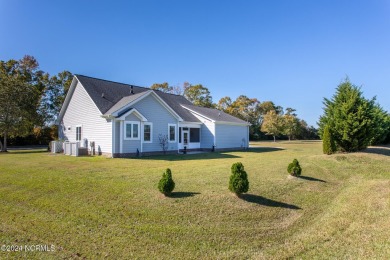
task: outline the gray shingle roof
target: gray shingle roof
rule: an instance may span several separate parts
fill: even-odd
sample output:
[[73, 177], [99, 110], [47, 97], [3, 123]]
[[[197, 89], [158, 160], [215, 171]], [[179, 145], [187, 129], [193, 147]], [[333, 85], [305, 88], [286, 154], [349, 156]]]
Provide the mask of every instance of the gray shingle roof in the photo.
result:
[[117, 111], [126, 105], [133, 101], [134, 101], [139, 98], [148, 93], [149, 92], [145, 91], [140, 93], [129, 95], [131, 96], [126, 96], [121, 99], [106, 112], [105, 115], [109, 115]]
[[[127, 104], [148, 93], [152, 89], [100, 79], [90, 77], [81, 75], [75, 75], [94, 102], [102, 114], [107, 115], [111, 114]], [[183, 96], [166, 93], [156, 90], [152, 90], [185, 121], [190, 122], [199, 122], [199, 119], [192, 114], [189, 109], [203, 115], [208, 118], [217, 121], [236, 123], [246, 123], [246, 122], [216, 109], [207, 108], [195, 106]], [[134, 94], [130, 94], [131, 86], [133, 87]]]
[[[116, 104], [123, 98], [128, 96], [132, 96], [133, 94], [130, 93], [131, 85], [120, 83], [99, 79], [94, 78], [81, 75], [75, 75], [80, 82], [83, 86], [98, 108], [103, 115], [111, 108]], [[136, 86], [133, 86], [133, 90], [135, 94], [148, 91], [150, 89]]]
[[189, 111], [183, 108], [181, 105], [191, 105], [193, 104], [184, 97], [179, 95], [177, 95], [165, 93], [161, 91], [155, 91], [155, 93], [165, 101], [184, 121], [189, 122], [199, 122], [198, 118], [197, 118]]
[[243, 124], [247, 123], [247, 122], [228, 114], [222, 111], [215, 109], [211, 108], [201, 107], [190, 104], [183, 104], [182, 106], [187, 109], [191, 110], [208, 118], [217, 122], [226, 122]]

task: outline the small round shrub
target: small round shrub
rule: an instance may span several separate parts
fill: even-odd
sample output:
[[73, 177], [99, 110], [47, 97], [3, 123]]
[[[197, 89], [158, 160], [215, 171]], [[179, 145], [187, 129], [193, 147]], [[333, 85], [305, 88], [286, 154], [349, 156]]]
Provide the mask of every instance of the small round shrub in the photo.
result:
[[249, 182], [247, 176], [247, 174], [242, 163], [240, 162], [236, 162], [238, 163], [234, 163], [231, 167], [231, 174], [229, 182], [229, 190], [239, 196], [242, 193], [246, 193], [249, 189]]
[[158, 187], [159, 191], [165, 195], [165, 196], [169, 196], [174, 189], [175, 187], [175, 183], [172, 178], [172, 174], [170, 169], [168, 167], [164, 173], [163, 173], [162, 177], [159, 182]]
[[301, 168], [299, 163], [297, 159], [294, 159], [292, 163], [289, 164], [287, 170], [290, 175], [295, 176], [300, 176], [302, 171], [302, 168]]

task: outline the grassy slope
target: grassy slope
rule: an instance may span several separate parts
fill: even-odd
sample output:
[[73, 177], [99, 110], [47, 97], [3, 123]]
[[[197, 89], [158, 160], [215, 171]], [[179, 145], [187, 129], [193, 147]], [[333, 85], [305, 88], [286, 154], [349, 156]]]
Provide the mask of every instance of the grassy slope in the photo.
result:
[[[321, 154], [321, 144], [317, 142], [284, 142], [274, 144], [284, 150], [262, 148], [245, 152], [237, 152], [156, 157], [141, 159], [108, 159], [101, 157], [86, 157], [80, 158], [42, 153], [18, 153], [0, 154], [0, 244], [55, 244], [56, 252], [0, 252], [0, 256], [47, 258], [69, 257], [94, 258], [106, 257], [115, 258], [283, 258], [291, 257], [304, 258], [390, 258], [390, 169], [390, 152], [382, 150], [384, 154], [368, 153], [344, 154], [326, 156]], [[240, 160], [248, 173], [251, 191], [241, 201], [227, 190], [231, 164]], [[174, 198], [166, 198], [159, 194], [156, 187], [163, 171], [167, 167], [171, 168], [176, 185]], [[303, 168], [303, 175], [309, 178], [287, 178], [286, 166], [296, 157]], [[274, 143], [258, 143], [259, 146], [268, 146]]]

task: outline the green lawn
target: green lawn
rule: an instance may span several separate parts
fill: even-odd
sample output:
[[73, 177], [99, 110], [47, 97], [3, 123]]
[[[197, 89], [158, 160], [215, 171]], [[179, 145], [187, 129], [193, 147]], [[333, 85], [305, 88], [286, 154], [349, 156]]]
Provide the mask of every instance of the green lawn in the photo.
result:
[[[390, 148], [373, 148], [365, 153], [323, 155], [320, 142], [293, 142], [272, 142], [253, 143], [260, 148], [247, 151], [189, 155], [159, 156], [140, 159], [109, 159], [102, 157], [74, 157], [50, 154], [46, 152], [12, 152], [0, 155], [0, 245], [55, 245], [55, 252], [5, 252], [0, 250], [0, 258], [77, 258], [142, 259], [149, 258], [170, 259], [174, 258], [193, 259], [301, 258], [305, 259], [320, 258], [390, 258]], [[243, 162], [251, 184], [248, 194], [239, 199], [227, 190], [230, 168], [233, 162]], [[172, 198], [166, 198], [157, 191], [157, 184], [166, 167], [171, 168], [176, 187]], [[302, 178], [288, 177], [286, 167], [294, 158], [298, 159], [303, 169]], [[263, 148], [272, 145], [279, 148]]]

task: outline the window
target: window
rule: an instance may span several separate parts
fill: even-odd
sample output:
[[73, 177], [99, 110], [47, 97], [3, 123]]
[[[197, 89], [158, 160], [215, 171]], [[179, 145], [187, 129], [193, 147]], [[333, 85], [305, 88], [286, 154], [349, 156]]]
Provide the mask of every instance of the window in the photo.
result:
[[127, 140], [139, 140], [139, 126], [140, 126], [139, 122], [132, 121], [129, 121], [125, 122], [125, 135], [124, 139]]
[[144, 142], [149, 143], [153, 142], [152, 141], [152, 123], [144, 123], [144, 131], [143, 136], [144, 136], [143, 138]]
[[200, 141], [200, 128], [190, 128], [190, 143], [199, 143]]
[[76, 129], [76, 141], [80, 141], [81, 139], [81, 126], [77, 126]]
[[176, 125], [172, 124], [168, 124], [168, 136], [169, 142], [176, 142]]

